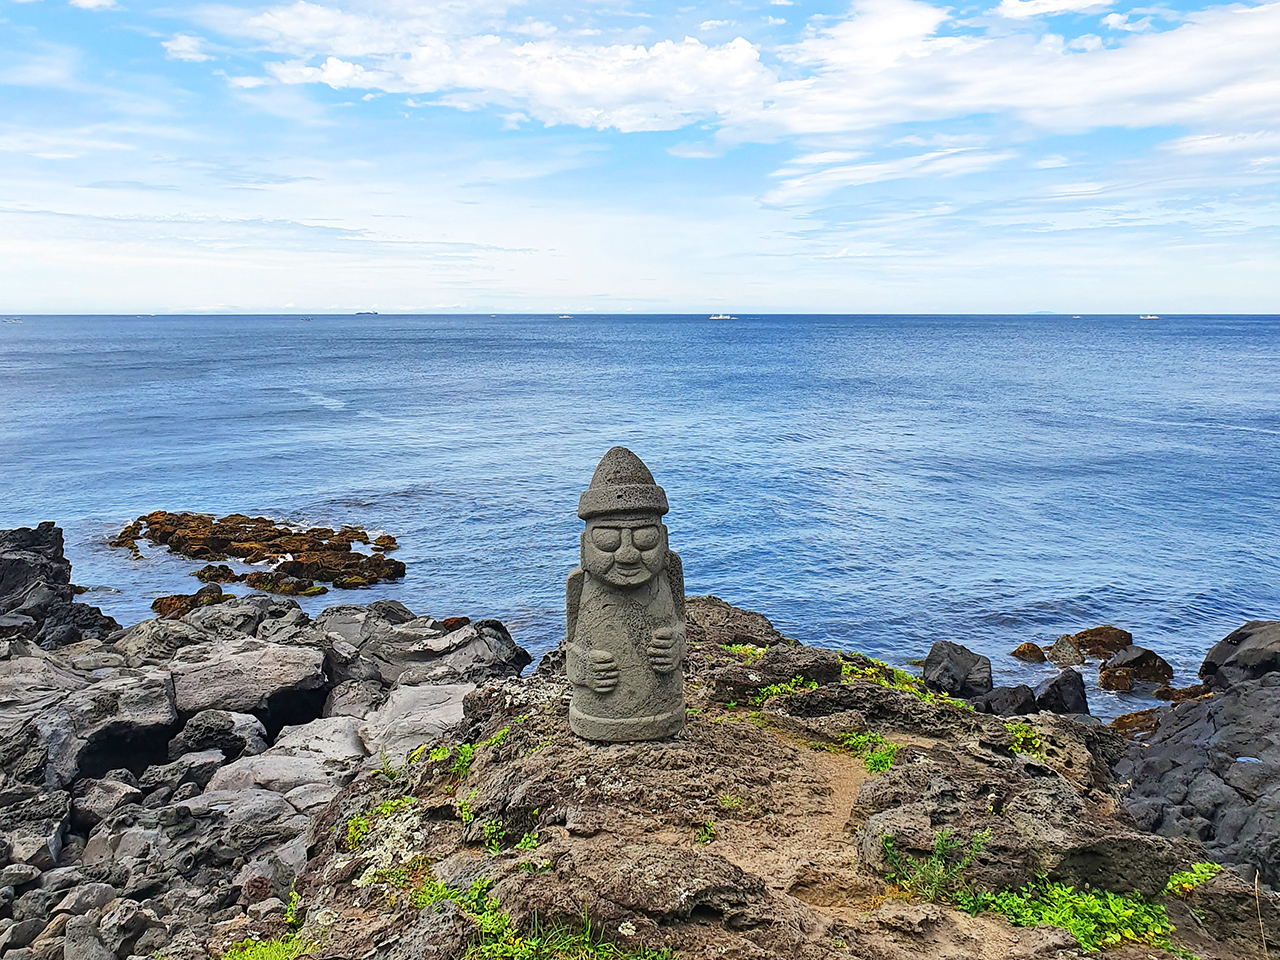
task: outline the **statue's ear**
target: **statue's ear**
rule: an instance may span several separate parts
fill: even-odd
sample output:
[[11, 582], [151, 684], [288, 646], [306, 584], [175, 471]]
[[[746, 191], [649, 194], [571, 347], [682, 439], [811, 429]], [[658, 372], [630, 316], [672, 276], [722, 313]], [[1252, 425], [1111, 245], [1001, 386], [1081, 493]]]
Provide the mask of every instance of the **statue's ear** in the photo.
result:
[[684, 580], [682, 561], [676, 552], [668, 549], [666, 572], [674, 603], [677, 616], [683, 620], [685, 616], [685, 603]]
[[569, 574], [566, 586], [566, 630], [565, 643], [574, 643], [579, 612], [582, 589], [584, 577], [584, 572], [581, 567], [577, 567]]

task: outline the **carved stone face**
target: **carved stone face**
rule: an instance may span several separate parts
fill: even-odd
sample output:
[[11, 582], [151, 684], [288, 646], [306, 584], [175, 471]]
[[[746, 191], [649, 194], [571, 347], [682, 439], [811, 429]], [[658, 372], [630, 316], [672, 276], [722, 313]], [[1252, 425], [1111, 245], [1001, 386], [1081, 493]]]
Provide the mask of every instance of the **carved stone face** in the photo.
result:
[[602, 516], [589, 519], [582, 537], [582, 565], [587, 574], [619, 589], [634, 589], [647, 583], [663, 570], [667, 552], [667, 530], [656, 513], [629, 517]]

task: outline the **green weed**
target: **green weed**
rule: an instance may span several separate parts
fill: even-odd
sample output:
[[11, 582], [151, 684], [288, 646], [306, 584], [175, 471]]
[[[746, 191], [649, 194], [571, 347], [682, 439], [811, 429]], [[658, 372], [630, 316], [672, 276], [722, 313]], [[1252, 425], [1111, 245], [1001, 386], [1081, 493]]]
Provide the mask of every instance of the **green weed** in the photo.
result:
[[440, 745], [431, 749], [427, 755], [430, 762], [439, 762], [444, 760], [452, 753], [452, 748], [446, 745]]
[[475, 747], [471, 744], [462, 743], [456, 747], [457, 755], [448, 771], [459, 780], [463, 780], [469, 773], [474, 757]]
[[883, 773], [891, 768], [901, 745], [891, 743], [878, 733], [869, 732], [861, 734], [853, 733], [844, 733], [839, 735], [838, 739], [842, 745], [861, 758], [867, 771], [873, 773]]
[[988, 911], [1002, 913], [1016, 926], [1033, 926], [1044, 922], [1070, 931], [1085, 951], [1094, 951], [1116, 946], [1126, 941], [1171, 949], [1169, 937], [1173, 930], [1163, 905], [1148, 901], [1137, 894], [1126, 895], [1103, 891], [1076, 891], [1072, 886], [1047, 882], [1028, 885], [1021, 890], [996, 893], [962, 891], [955, 898], [956, 905], [972, 914]]
[[1045, 750], [1038, 734], [1031, 726], [1023, 722], [1015, 721], [1009, 721], [1004, 724], [1005, 729], [1013, 736], [1014, 741], [1012, 749], [1016, 753], [1022, 753], [1042, 760], [1046, 759]]
[[262, 941], [246, 939], [233, 944], [223, 955], [223, 960], [293, 960], [310, 948], [309, 944], [292, 934], [275, 939]]
[[1209, 862], [1200, 862], [1191, 865], [1188, 871], [1176, 873], [1171, 876], [1163, 892], [1167, 895], [1174, 895], [1185, 898], [1196, 887], [1211, 879], [1224, 869], [1221, 865]]
[[530, 850], [537, 849], [540, 843], [538, 835], [536, 831], [532, 831], [526, 833], [513, 847], [518, 850]]
[[942, 829], [935, 832], [933, 848], [928, 857], [918, 858], [898, 850], [891, 835], [882, 837], [882, 848], [885, 859], [890, 868], [889, 878], [915, 896], [933, 902], [950, 902], [967, 887], [962, 874], [990, 840], [990, 830], [979, 831], [972, 835], [967, 846], [948, 829]]
[[356, 815], [348, 819], [345, 841], [346, 848], [350, 853], [358, 849], [371, 830], [371, 826], [369, 818], [363, 815]]
[[295, 930], [299, 929], [302, 925], [304, 920], [303, 907], [300, 894], [295, 890], [291, 890], [285, 912], [285, 920], [290, 929]]
[[503, 744], [506, 740], [510, 732], [510, 726], [505, 726], [499, 730], [490, 737], [480, 743], [479, 746], [484, 747], [491, 747]]
[[721, 808], [729, 810], [740, 809], [743, 803], [743, 799], [735, 795], [726, 794], [719, 796], [718, 803]]
[[728, 644], [720, 647], [727, 652], [741, 658], [746, 665], [750, 665], [761, 659], [767, 651], [766, 648], [761, 648], [751, 644]]
[[490, 820], [483, 825], [484, 845], [487, 851], [492, 855], [497, 855], [501, 850], [501, 844], [505, 837], [505, 829], [502, 820]]
[[963, 701], [955, 700], [947, 694], [933, 691], [927, 687], [922, 679], [874, 658], [858, 657], [869, 662], [869, 666], [858, 666], [847, 660], [841, 664], [842, 682], [850, 682], [855, 679], [865, 680], [887, 688], [908, 692], [922, 701], [928, 703], [941, 703], [961, 709], [972, 710], [972, 706]]
[[[631, 949], [603, 941], [586, 916], [580, 928], [561, 925], [542, 927], [535, 918], [528, 933], [522, 933], [497, 900], [489, 895], [490, 881], [483, 878], [476, 880], [467, 891], [457, 891], [430, 877], [412, 891], [410, 899], [414, 907], [421, 909], [444, 900], [453, 900], [477, 923], [480, 933], [479, 941], [469, 949], [465, 960], [676, 960], [669, 950], [655, 952], [643, 948]], [[541, 869], [531, 863], [531, 869]], [[277, 960], [273, 957], [260, 960]]]
[[814, 689], [818, 687], [817, 681], [813, 680], [806, 681], [803, 676], [798, 674], [790, 680], [783, 683], [773, 684], [761, 687], [751, 699], [753, 705], [761, 705], [772, 697], [777, 696], [793, 694], [801, 690]]
[[715, 840], [717, 836], [714, 820], [708, 819], [699, 827], [695, 835], [696, 841], [701, 844], [707, 844]]

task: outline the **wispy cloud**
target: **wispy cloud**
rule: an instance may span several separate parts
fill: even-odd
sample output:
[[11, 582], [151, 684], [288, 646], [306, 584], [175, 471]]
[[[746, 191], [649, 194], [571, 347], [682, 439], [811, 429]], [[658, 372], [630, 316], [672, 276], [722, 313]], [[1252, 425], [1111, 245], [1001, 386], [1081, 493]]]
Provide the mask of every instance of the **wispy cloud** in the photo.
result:
[[204, 45], [207, 41], [203, 38], [184, 34], [178, 34], [169, 40], [163, 41], [161, 45], [165, 49], [167, 58], [191, 62], [204, 62], [214, 58], [203, 50]]

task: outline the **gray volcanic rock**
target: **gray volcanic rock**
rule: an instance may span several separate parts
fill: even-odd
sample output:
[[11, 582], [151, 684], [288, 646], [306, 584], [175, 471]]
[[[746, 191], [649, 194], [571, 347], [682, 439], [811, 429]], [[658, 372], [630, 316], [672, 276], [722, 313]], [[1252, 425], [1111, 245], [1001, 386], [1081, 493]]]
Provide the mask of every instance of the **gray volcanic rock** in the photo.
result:
[[181, 732], [170, 741], [167, 750], [169, 759], [175, 760], [183, 754], [210, 749], [219, 749], [227, 761], [233, 761], [243, 756], [259, 754], [267, 749], [267, 731], [257, 718], [250, 714], [211, 709], [197, 713], [186, 722]]
[[1081, 674], [1074, 669], [1069, 668], [1061, 671], [1058, 676], [1047, 680], [1038, 685], [1034, 690], [1036, 703], [1041, 710], [1062, 714], [1089, 714], [1086, 691]]
[[251, 637], [217, 643], [195, 645], [182, 648], [170, 663], [178, 710], [185, 715], [192, 715], [204, 710], [215, 709], [244, 713], [267, 710], [273, 697], [281, 694], [322, 689], [326, 684], [323, 652], [315, 648], [263, 642]]
[[0, 627], [0, 637], [22, 636], [48, 648], [77, 642], [86, 638], [104, 638], [120, 629], [119, 624], [96, 608], [73, 601], [75, 592], [70, 583], [71, 565], [63, 555], [63, 537], [61, 529], [50, 521], [36, 527], [0, 531], [0, 612], [5, 618]]
[[99, 823], [118, 807], [131, 803], [139, 803], [142, 799], [142, 793], [137, 787], [115, 780], [103, 779], [82, 781], [78, 787], [80, 792], [73, 803], [72, 809], [73, 825], [87, 832]]
[[1141, 744], [1135, 744], [1116, 768], [1117, 777], [1128, 782], [1126, 805], [1141, 827], [1169, 837], [1192, 837], [1202, 842], [1217, 862], [1255, 865], [1269, 884], [1280, 882], [1280, 671], [1242, 682], [1209, 699], [1183, 702], [1160, 712], [1155, 732]]
[[1280, 670], [1280, 621], [1248, 621], [1211, 648], [1199, 670], [1200, 678], [1219, 687], [1225, 687], [1243, 680], [1255, 679], [1265, 674]]
[[374, 756], [384, 751], [394, 763], [402, 763], [407, 753], [422, 745], [434, 742], [463, 720], [463, 699], [476, 688], [471, 684], [430, 684], [418, 686], [399, 686], [392, 690], [385, 704], [360, 724], [359, 733], [367, 751]]
[[981, 697], [993, 690], [991, 666], [989, 658], [975, 653], [963, 646], [949, 641], [938, 641], [933, 644], [923, 665], [922, 676], [925, 682], [931, 689], [966, 699]]
[[113, 671], [114, 675], [71, 693], [57, 705], [43, 712], [34, 722], [47, 751], [45, 773], [47, 781], [65, 787], [81, 776], [99, 776], [112, 767], [131, 762], [138, 745], [168, 739], [176, 729], [178, 718], [174, 703], [174, 691], [168, 674], [161, 670]]
[[342, 606], [326, 609], [310, 627], [329, 652], [329, 671], [336, 680], [376, 680], [386, 686], [398, 683], [438, 683], [479, 682], [491, 678], [517, 675], [531, 660], [526, 651], [514, 644], [504, 626], [496, 620], [485, 620], [448, 632], [439, 622], [429, 617], [402, 618], [408, 610], [400, 605]]

